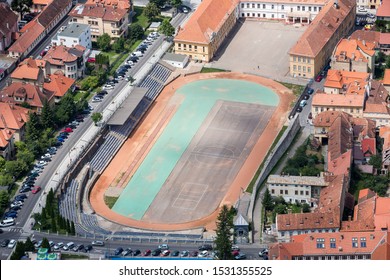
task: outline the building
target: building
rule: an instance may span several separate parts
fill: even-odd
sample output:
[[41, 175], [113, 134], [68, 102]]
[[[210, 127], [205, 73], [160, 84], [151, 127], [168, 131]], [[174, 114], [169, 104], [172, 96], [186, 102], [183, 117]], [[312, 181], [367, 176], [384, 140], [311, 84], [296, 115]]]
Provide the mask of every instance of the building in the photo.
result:
[[306, 234], [293, 237], [291, 243], [275, 243], [270, 246], [269, 253], [269, 259], [274, 260], [362, 260], [366, 259], [377, 260], [390, 260], [390, 233], [386, 231], [377, 231], [373, 232], [367, 231], [360, 231], [358, 232], [335, 232]]
[[390, 69], [385, 69], [384, 77], [382, 83], [385, 88], [389, 93], [390, 89]]
[[331, 69], [328, 71], [326, 79], [324, 83], [324, 92], [328, 94], [343, 94], [341, 95], [356, 94], [363, 95], [368, 97], [371, 85], [370, 80], [370, 74], [362, 72], [357, 72], [343, 71]]
[[78, 4], [69, 14], [72, 22], [90, 25], [91, 35], [91, 40], [96, 42], [98, 37], [106, 33], [113, 39], [121, 37], [127, 36], [128, 29], [128, 25], [129, 11], [125, 9], [120, 8], [115, 5], [93, 4]]
[[380, 127], [379, 132], [379, 136], [383, 139], [382, 156], [382, 174], [386, 174], [389, 172], [390, 166], [390, 126], [388, 125], [386, 126], [384, 126]]
[[165, 53], [163, 57], [162, 56], [162, 60], [171, 65], [175, 67], [183, 69], [188, 63], [189, 59], [188, 56], [179, 54], [169, 53]]
[[37, 112], [39, 115], [41, 112], [45, 101], [49, 101], [49, 105], [54, 103], [53, 92], [42, 90], [37, 86], [30, 84], [26, 84], [18, 82], [17, 83], [13, 83], [8, 86], [4, 88], [0, 91], [0, 102], [17, 105], [21, 105], [27, 103], [31, 108], [31, 110]]
[[234, 26], [239, 15], [236, 0], [221, 0], [217, 1], [213, 0], [204, 0], [195, 11], [183, 27], [180, 27], [174, 40], [174, 47], [175, 53], [189, 56], [191, 59], [198, 60], [205, 62], [209, 62], [213, 57], [224, 40]]
[[81, 45], [87, 49], [91, 49], [92, 47], [91, 34], [90, 25], [86, 24], [76, 23], [72, 23], [68, 25], [52, 39], [52, 44], [57, 46], [62, 45], [71, 48], [77, 45]]
[[43, 87], [46, 91], [55, 93], [54, 94], [54, 101], [55, 103], [59, 103], [64, 95], [70, 91], [74, 91], [74, 86], [75, 80], [71, 78], [68, 78], [61, 73], [59, 74], [54, 74], [48, 75], [47, 80], [44, 84]]
[[379, 47], [380, 51], [381, 51], [388, 55], [390, 50], [390, 38], [389, 33], [380, 33], [379, 43]]
[[44, 83], [44, 79], [48, 71], [46, 62], [42, 60], [35, 60], [32, 58], [27, 58], [18, 65], [18, 66], [11, 74], [11, 78], [12, 82], [17, 83], [17, 82], [33, 84], [34, 85], [40, 86]]
[[313, 78], [318, 73], [319, 73], [328, 62], [332, 54], [333, 50], [341, 38], [345, 37], [354, 26], [356, 13], [356, 1], [352, 0], [329, 1], [310, 25], [294, 46], [290, 49], [289, 53], [290, 75], [309, 78]]
[[375, 51], [376, 43], [368, 41], [356, 39], [341, 39], [335, 48], [331, 58], [331, 69], [336, 70], [359, 72], [373, 73], [375, 66]]
[[366, 101], [364, 110], [363, 115], [364, 118], [368, 118], [376, 122], [376, 126], [390, 125], [390, 101], [389, 92], [381, 82], [374, 80], [372, 80], [371, 84], [371, 88], [368, 99]]
[[[383, 0], [379, 6], [378, 8], [377, 6], [377, 11], [376, 15], [378, 20], [381, 20], [390, 21], [390, 1], [386, 0]], [[378, 0], [376, 1], [379, 2]], [[372, 1], [374, 0], [370, 0]]]
[[44, 57], [41, 59], [49, 63], [50, 69], [50, 74], [54, 74], [59, 73], [56, 71], [62, 71], [63, 75], [69, 78], [76, 79], [82, 77], [84, 74], [86, 59], [86, 50], [83, 46], [77, 45], [74, 47], [70, 48], [63, 45], [51, 47]]
[[20, 35], [18, 39], [14, 42], [8, 50], [10, 56], [14, 58], [21, 59], [27, 56], [41, 41], [58, 23], [62, 19], [67, 15], [70, 10], [72, 6], [72, 0], [53, 0], [38, 16], [23, 27], [20, 31]]
[[131, 1], [132, 0], [87, 0], [86, 3], [86, 4], [95, 5], [104, 5], [105, 7], [109, 6], [112, 7], [116, 7], [122, 9], [124, 9], [130, 13], [132, 11], [133, 7]]
[[22, 107], [16, 106], [12, 104], [0, 102], [0, 156], [7, 160], [12, 159], [15, 155], [15, 149], [14, 145], [15, 141], [19, 141], [23, 140], [25, 131], [25, 125], [28, 119], [28, 109]]
[[379, 50], [379, 45], [380, 35], [381, 33], [377, 31], [370, 30], [358, 29], [351, 34], [350, 39], [358, 40], [361, 41], [365, 40], [367, 42], [375, 43], [375, 50]]
[[31, 8], [31, 12], [38, 13], [42, 12], [53, 0], [32, 0], [33, 4]]
[[314, 19], [322, 9], [327, 1], [328, 0], [281, 0], [277, 1], [273, 0], [253, 0], [251, 1], [240, 1], [239, 8], [239, 13], [240, 17], [250, 19], [268, 19], [281, 20], [290, 23], [298, 23], [307, 24], [314, 20]]
[[12, 44], [13, 40], [13, 35], [18, 31], [17, 20], [18, 22], [18, 17], [10, 8], [6, 3], [0, 3], [0, 13], [2, 16], [0, 23], [0, 53], [4, 53], [7, 48]]

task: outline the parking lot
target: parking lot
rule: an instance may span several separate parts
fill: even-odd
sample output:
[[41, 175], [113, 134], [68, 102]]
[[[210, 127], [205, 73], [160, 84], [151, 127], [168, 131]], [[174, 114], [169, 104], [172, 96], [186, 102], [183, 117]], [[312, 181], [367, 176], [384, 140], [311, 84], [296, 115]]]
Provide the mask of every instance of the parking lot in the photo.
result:
[[289, 63], [288, 50], [292, 47], [302, 34], [306, 30], [307, 26], [295, 25], [289, 25], [279, 22], [255, 21], [245, 21], [244, 23], [238, 22], [235, 28], [230, 34], [224, 44], [219, 50], [213, 61], [209, 66], [212, 67], [259, 75], [269, 78], [284, 81], [289, 79]]

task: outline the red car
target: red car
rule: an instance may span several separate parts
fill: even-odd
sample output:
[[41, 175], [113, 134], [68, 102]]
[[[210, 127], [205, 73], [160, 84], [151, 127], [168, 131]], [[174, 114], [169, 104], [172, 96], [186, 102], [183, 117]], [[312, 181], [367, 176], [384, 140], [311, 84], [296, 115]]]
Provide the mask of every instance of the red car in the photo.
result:
[[34, 194], [38, 193], [41, 189], [41, 187], [39, 186], [35, 186], [32, 190], [31, 192]]
[[318, 75], [315, 79], [316, 82], [320, 82], [322, 79], [323, 78], [322, 75]]
[[63, 132], [69, 133], [73, 132], [72, 128], [68, 127], [60, 131]]
[[151, 254], [151, 250], [146, 250], [143, 254], [143, 256], [149, 256]]

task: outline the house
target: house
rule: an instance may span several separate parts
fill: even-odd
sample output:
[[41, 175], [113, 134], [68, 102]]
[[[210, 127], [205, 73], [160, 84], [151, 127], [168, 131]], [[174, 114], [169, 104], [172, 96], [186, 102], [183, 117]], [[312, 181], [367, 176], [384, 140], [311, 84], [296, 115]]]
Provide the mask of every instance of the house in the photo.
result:
[[30, 57], [19, 63], [18, 67], [11, 73], [11, 78], [12, 82], [17, 83], [17, 82], [33, 84], [33, 85], [42, 86], [45, 77], [48, 72], [47, 65], [45, 61], [41, 60], [36, 60]]
[[313, 207], [317, 205], [318, 200], [320, 193], [322, 187], [326, 187], [329, 183], [325, 181], [325, 179], [322, 173], [321, 176], [301, 176], [279, 175], [270, 175], [267, 180], [267, 187], [272, 197], [282, 196], [286, 202], [295, 203], [306, 203]]
[[239, 8], [239, 13], [240, 17], [248, 19], [267, 19], [284, 21], [284, 22], [292, 24], [296, 23], [307, 24], [313, 21], [314, 19], [322, 9], [327, 1], [323, 0], [306, 1], [304, 0], [282, 0], [278, 1], [270, 0], [265, 0], [259, 1], [254, 0], [250, 1], [240, 1]]
[[10, 8], [7, 3], [0, 3], [0, 14], [2, 15], [0, 23], [0, 53], [5, 53], [5, 50], [12, 44], [13, 40], [13, 35], [18, 31], [17, 20], [18, 22], [18, 17]]
[[375, 47], [377, 43], [363, 40], [355, 39], [346, 38], [348, 39], [341, 39], [335, 48], [332, 55], [330, 64], [332, 69], [337, 70], [358, 72], [373, 73], [375, 66]]
[[334, 125], [336, 125], [335, 122], [338, 119], [343, 119], [342, 122], [349, 122], [351, 117], [352, 116], [347, 113], [339, 111], [325, 111], [321, 113], [320, 113], [313, 119], [314, 133], [313, 133], [315, 138], [316, 138], [320, 141], [322, 145], [326, 145], [328, 144], [330, 128]]
[[31, 12], [35, 13], [39, 13], [43, 11], [53, 0], [32, 0], [33, 4], [31, 7]]
[[14, 145], [15, 141], [19, 141], [23, 140], [25, 132], [25, 125], [28, 120], [28, 114], [29, 110], [25, 108], [19, 106], [15, 106], [12, 104], [0, 102], [0, 156], [7, 160], [12, 159], [15, 155], [15, 149]]
[[319, 73], [328, 62], [333, 50], [341, 38], [345, 37], [354, 26], [356, 13], [356, 1], [352, 0], [341, 0], [339, 1], [329, 1], [315, 18], [294, 46], [290, 49], [289, 53], [290, 75], [309, 78], [313, 78], [318, 73]]
[[386, 174], [389, 172], [390, 166], [390, 126], [388, 125], [386, 126], [384, 126], [380, 127], [379, 132], [379, 136], [383, 139], [382, 156], [382, 174]]
[[381, 33], [377, 31], [369, 30], [359, 29], [355, 31], [350, 35], [350, 39], [369, 42], [374, 43], [375, 45], [374, 49], [377, 50], [379, 50], [379, 45], [380, 35]]
[[376, 122], [377, 127], [378, 126], [386, 125], [390, 124], [390, 101], [389, 92], [381, 82], [374, 80], [371, 83], [371, 88], [368, 99], [366, 100], [365, 107], [363, 113], [363, 117], [368, 118]]
[[61, 70], [64, 76], [74, 79], [81, 78], [84, 74], [86, 59], [86, 48], [82, 46], [78, 45], [70, 48], [63, 45], [58, 46], [52, 46], [42, 59], [48, 63], [50, 67], [50, 74], [54, 74]]
[[46, 99], [50, 104], [54, 104], [53, 92], [47, 91], [45, 89], [41, 90], [38, 86], [30, 84], [26, 84], [18, 82], [17, 83], [13, 83], [8, 86], [4, 88], [0, 91], [0, 102], [2, 102], [17, 105], [28, 104], [31, 108], [31, 110], [37, 112], [39, 115], [41, 112]]
[[174, 47], [175, 53], [189, 56], [191, 59], [200, 60], [204, 62], [209, 62], [213, 57], [224, 40], [234, 26], [239, 16], [236, 0], [204, 0], [201, 3], [189, 19], [182, 27], [179, 27], [177, 34], [174, 39]]
[[113, 39], [127, 36], [128, 26], [129, 10], [121, 8], [115, 5], [94, 4], [85, 4], [77, 4], [69, 14], [73, 23], [77, 23], [86, 24], [90, 25], [91, 35], [91, 40], [96, 42], [98, 37], [106, 33]]
[[381, 20], [390, 21], [390, 1], [386, 0], [382, 0], [380, 5], [381, 6], [377, 7], [377, 11], [376, 16], [377, 16], [377, 20]]
[[62, 19], [67, 15], [72, 6], [72, 0], [52, 0], [48, 5], [36, 18], [31, 21], [20, 30], [20, 35], [18, 39], [14, 42], [8, 50], [11, 57], [19, 59], [26, 57], [58, 23]]
[[187, 64], [189, 59], [188, 56], [179, 54], [169, 53], [165, 53], [163, 57], [162, 56], [162, 60], [171, 65], [175, 67], [183, 69]]
[[380, 33], [379, 46], [380, 51], [381, 51], [388, 55], [390, 50], [390, 38], [389, 33]]
[[357, 72], [345, 71], [330, 69], [328, 72], [326, 79], [324, 83], [324, 92], [330, 94], [358, 94], [363, 95], [368, 97], [371, 83], [370, 82], [370, 74], [362, 72]]
[[390, 89], [390, 69], [385, 69], [384, 76], [382, 83], [385, 88], [389, 93]]
[[76, 23], [72, 23], [68, 25], [61, 31], [52, 39], [52, 44], [57, 46], [62, 45], [69, 47], [73, 47], [77, 45], [81, 45], [87, 49], [91, 49], [92, 47], [91, 34], [90, 25], [86, 24]]
[[104, 7], [108, 7], [107, 6], [111, 7], [115, 7], [126, 10], [127, 12], [131, 13], [132, 9], [133, 11], [133, 7], [131, 1], [132, 0], [87, 0], [86, 3], [86, 4], [93, 5], [104, 5]]
[[46, 91], [55, 93], [54, 94], [54, 101], [55, 103], [59, 103], [64, 95], [70, 91], [73, 91], [75, 80], [71, 78], [69, 78], [65, 76], [61, 73], [57, 74], [54, 74], [48, 75], [47, 80], [48, 81], [44, 83], [43, 87]]

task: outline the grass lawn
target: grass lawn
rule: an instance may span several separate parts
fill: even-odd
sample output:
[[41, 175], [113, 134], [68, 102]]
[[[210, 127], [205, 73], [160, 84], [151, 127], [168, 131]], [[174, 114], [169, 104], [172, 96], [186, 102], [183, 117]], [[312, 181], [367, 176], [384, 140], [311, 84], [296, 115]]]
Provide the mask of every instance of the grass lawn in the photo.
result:
[[252, 193], [254, 185], [262, 170], [265, 160], [268, 158], [269, 154], [278, 142], [287, 128], [287, 126], [283, 126], [279, 133], [275, 139], [268, 152], [266, 156], [256, 172], [252, 180], [248, 186], [246, 190], [247, 192]]
[[230, 72], [228, 71], [223, 69], [213, 68], [203, 67], [200, 73], [204, 73], [219, 72]]
[[300, 96], [303, 91], [305, 87], [301, 85], [298, 85], [289, 83], [279, 82], [283, 85], [288, 88], [292, 90], [294, 95], [296, 96]]
[[148, 19], [143, 13], [144, 8], [142, 7], [134, 7], [135, 15], [133, 18], [132, 24], [133, 23], [137, 23], [141, 25], [144, 29], [148, 27], [149, 26], [149, 22]]
[[61, 254], [61, 260], [76, 260], [89, 259], [89, 257], [85, 255], [78, 255], [74, 254], [76, 255], [70, 254]]
[[111, 209], [114, 205], [115, 204], [119, 197], [104, 196], [104, 200], [106, 205]]

